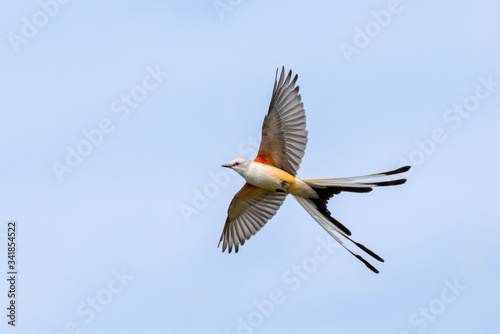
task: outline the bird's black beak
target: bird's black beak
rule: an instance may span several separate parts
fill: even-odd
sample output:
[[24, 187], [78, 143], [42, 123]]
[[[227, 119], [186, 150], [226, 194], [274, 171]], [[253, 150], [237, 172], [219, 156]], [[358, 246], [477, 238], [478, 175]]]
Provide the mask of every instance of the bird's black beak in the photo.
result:
[[231, 168], [231, 165], [229, 164], [225, 164], [221, 165], [221, 167]]

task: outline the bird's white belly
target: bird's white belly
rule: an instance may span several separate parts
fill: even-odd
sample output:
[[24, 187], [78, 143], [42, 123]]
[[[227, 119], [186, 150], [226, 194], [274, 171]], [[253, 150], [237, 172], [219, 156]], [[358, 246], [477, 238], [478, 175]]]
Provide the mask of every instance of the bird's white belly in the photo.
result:
[[258, 163], [253, 163], [249, 169], [246, 172], [244, 176], [247, 182], [253, 185], [264, 189], [271, 190], [282, 189], [281, 181], [279, 177], [274, 173], [273, 167], [264, 164]]

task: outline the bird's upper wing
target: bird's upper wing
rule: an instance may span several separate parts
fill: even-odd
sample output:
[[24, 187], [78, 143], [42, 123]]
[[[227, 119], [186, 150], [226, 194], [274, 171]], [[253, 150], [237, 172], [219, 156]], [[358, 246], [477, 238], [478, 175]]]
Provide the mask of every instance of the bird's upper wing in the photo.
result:
[[298, 77], [297, 75], [291, 80], [292, 73], [290, 70], [285, 79], [285, 70], [283, 66], [278, 82], [277, 72], [270, 106], [268, 113], [265, 118], [262, 130], [262, 139], [256, 161], [269, 164], [281, 169], [295, 176], [303, 157], [306, 146], [308, 133], [306, 129], [305, 112], [299, 91], [299, 86], [294, 87]]
[[228, 211], [228, 215], [219, 243], [223, 242], [223, 252], [228, 248], [230, 254], [234, 245], [235, 252], [238, 252], [240, 243], [242, 245], [253, 235], [263, 227], [265, 223], [274, 216], [286, 197], [286, 193], [274, 192], [257, 187], [246, 183], [238, 193], [234, 197], [230, 204]]

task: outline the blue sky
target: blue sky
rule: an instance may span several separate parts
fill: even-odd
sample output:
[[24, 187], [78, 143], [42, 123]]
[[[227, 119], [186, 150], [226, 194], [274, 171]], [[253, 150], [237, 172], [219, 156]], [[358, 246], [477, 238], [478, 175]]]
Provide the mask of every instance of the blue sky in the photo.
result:
[[[460, 3], [446, 1], [296, 2], [261, 1], [117, 2], [44, 0], [0, 3], [2, 115], [0, 125], [2, 168], [0, 180], [0, 241], [6, 263], [7, 221], [18, 220], [18, 292], [16, 329], [9, 325], [4, 314], [0, 327], [5, 333], [356, 333], [451, 333], [492, 332], [497, 326], [500, 272], [498, 266], [500, 234], [498, 196], [500, 93], [499, 3], [491, 0]], [[269, 105], [276, 69], [282, 65], [298, 74], [310, 138], [298, 177], [309, 178], [350, 176], [391, 170], [409, 162], [413, 167], [404, 186], [374, 190], [368, 194], [342, 194], [328, 203], [333, 215], [353, 232], [353, 237], [385, 258], [376, 276], [332, 240], [292, 198], [287, 199], [277, 215], [236, 254], [222, 254], [217, 245], [231, 198], [245, 181], [219, 166], [241, 155], [253, 158], [257, 149], [262, 121]], [[7, 281], [0, 285], [3, 305], [7, 305]]]

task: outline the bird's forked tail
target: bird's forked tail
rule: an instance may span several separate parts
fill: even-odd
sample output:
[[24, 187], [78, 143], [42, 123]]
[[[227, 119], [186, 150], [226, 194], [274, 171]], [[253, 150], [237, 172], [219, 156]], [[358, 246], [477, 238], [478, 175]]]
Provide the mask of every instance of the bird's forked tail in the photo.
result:
[[405, 183], [406, 179], [372, 182], [357, 182], [361, 180], [376, 178], [402, 173], [409, 170], [411, 166], [407, 166], [388, 172], [353, 177], [337, 178], [315, 179], [301, 179], [307, 184], [316, 192], [317, 198], [308, 198], [293, 196], [315, 220], [338, 242], [350, 253], [356, 257], [366, 265], [373, 272], [378, 273], [377, 269], [362, 257], [349, 249], [342, 241], [336, 233], [349, 240], [366, 253], [380, 262], [385, 262], [382, 258], [363, 245], [354, 241], [350, 238], [351, 232], [342, 224], [332, 217], [330, 212], [327, 208], [328, 200], [335, 195], [344, 192], [354, 192], [363, 193], [372, 191], [373, 187], [399, 185]]

